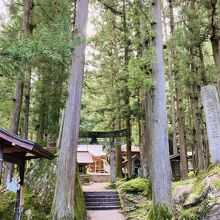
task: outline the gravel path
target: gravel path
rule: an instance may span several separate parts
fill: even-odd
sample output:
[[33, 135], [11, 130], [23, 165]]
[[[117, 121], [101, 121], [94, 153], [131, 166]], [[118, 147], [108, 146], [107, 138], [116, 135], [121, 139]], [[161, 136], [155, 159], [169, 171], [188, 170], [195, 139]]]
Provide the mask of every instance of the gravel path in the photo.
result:
[[126, 218], [122, 215], [124, 214], [121, 214], [119, 210], [96, 210], [98, 211], [94, 210], [88, 210], [87, 213], [87, 220], [126, 220]]
[[[122, 211], [115, 209], [117, 210], [87, 210], [87, 220], [126, 220], [125, 216], [120, 212]], [[112, 191], [105, 189], [107, 183], [93, 183], [89, 185], [84, 185], [83, 187], [83, 191]]]
[[90, 191], [114, 191], [116, 190], [106, 189], [106, 188], [108, 184], [109, 183], [103, 182], [105, 183], [91, 183], [88, 185], [83, 185], [82, 187], [84, 192], [88, 191], [92, 192]]

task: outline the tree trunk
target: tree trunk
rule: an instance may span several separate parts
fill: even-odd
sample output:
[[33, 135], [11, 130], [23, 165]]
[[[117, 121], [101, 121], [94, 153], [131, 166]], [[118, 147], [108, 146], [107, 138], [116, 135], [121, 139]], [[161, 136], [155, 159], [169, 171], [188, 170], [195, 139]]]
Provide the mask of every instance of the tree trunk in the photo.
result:
[[155, 51], [154, 64], [153, 62], [152, 73], [155, 84], [152, 92], [151, 125], [151, 139], [149, 153], [149, 169], [150, 179], [152, 186], [152, 191], [153, 203], [159, 205], [164, 204], [171, 208], [172, 204], [171, 187], [171, 170], [169, 156], [168, 136], [167, 127], [166, 99], [165, 90], [165, 74], [164, 67], [162, 26], [161, 15], [160, 0], [154, 0], [151, 5], [152, 23], [152, 27], [156, 34], [156, 36], [153, 40], [153, 47]]
[[[127, 109], [128, 107], [126, 118], [126, 126], [128, 130], [127, 138], [126, 139], [127, 149], [126, 153], [127, 163], [128, 176], [131, 177], [132, 175], [132, 168], [131, 149], [131, 122], [130, 105], [129, 107], [130, 101], [130, 92], [126, 85], [125, 94], [125, 105]], [[125, 70], [127, 70], [129, 61], [129, 51], [128, 34], [126, 15], [126, 5], [125, 0], [123, 0], [123, 17], [122, 15], [123, 22], [124, 40], [125, 45], [124, 50], [124, 66]], [[126, 82], [127, 84], [127, 81]]]
[[[175, 89], [176, 95], [177, 114], [178, 130], [179, 137], [180, 153], [180, 164], [181, 178], [183, 179], [187, 179], [188, 177], [188, 169], [187, 154], [187, 150], [185, 142], [184, 122], [184, 114], [182, 105], [181, 90], [180, 85], [176, 85]], [[174, 17], [173, 12], [173, 0], [169, 0], [169, 10], [170, 26], [170, 30], [172, 35], [173, 35], [175, 27]], [[170, 51], [171, 51], [170, 55], [171, 63], [175, 60], [176, 52], [176, 48], [173, 46], [171, 46]], [[171, 66], [171, 72], [173, 73], [174, 77], [178, 83], [178, 77], [177, 75], [178, 73], [174, 71], [173, 70], [172, 63]], [[175, 115], [174, 118], [173, 120], [175, 120]]]
[[31, 68], [28, 68], [28, 71], [26, 75], [25, 93], [25, 101], [24, 118], [24, 138], [28, 139], [29, 128], [29, 124], [30, 108], [30, 100], [31, 84], [31, 72], [32, 72]]
[[[142, 139], [142, 144], [141, 148], [143, 152], [143, 162], [142, 168], [143, 176], [144, 178], [148, 177], [149, 173], [148, 167], [149, 159], [149, 151], [151, 139], [151, 110], [152, 102], [151, 93], [148, 88], [145, 88], [140, 91], [141, 99], [141, 106], [144, 111], [144, 116], [141, 121], [141, 129], [142, 135], [141, 133]], [[142, 47], [142, 56], [145, 56], [145, 52], [147, 48], [149, 41], [146, 36], [144, 30], [144, 25], [145, 27], [144, 21], [141, 17], [140, 19], [141, 41]], [[146, 9], [144, 0], [141, 0], [141, 4], [140, 6], [144, 12], [145, 8]]]
[[65, 115], [63, 129], [63, 133], [61, 143], [61, 150], [59, 158], [58, 171], [56, 186], [53, 205], [52, 212], [54, 220], [74, 220], [74, 202], [76, 170], [76, 164], [77, 148], [79, 133], [80, 118], [81, 102], [83, 79], [85, 60], [85, 52], [86, 44], [85, 40], [86, 34], [86, 25], [88, 17], [88, 8], [89, 0], [78, 0], [77, 4], [75, 26], [76, 33], [75, 34], [77, 38], [83, 39], [80, 44], [75, 47], [72, 60], [71, 73], [69, 84], [69, 94], [66, 105]]
[[[116, 140], [115, 147], [116, 145], [116, 177], [117, 177], [121, 178], [122, 176], [122, 158], [121, 145], [120, 143], [121, 139], [122, 138], [118, 137], [114, 140]], [[116, 119], [116, 130], [120, 130], [121, 129], [121, 125], [119, 113], [120, 109], [119, 110], [120, 101], [118, 101], [117, 104], [118, 104], [117, 108]]]
[[180, 151], [180, 165], [181, 177], [183, 180], [188, 178], [188, 169], [187, 154], [187, 150], [185, 142], [184, 124], [184, 115], [182, 105], [181, 95], [181, 91], [179, 86], [177, 86], [176, 89], [177, 108], [177, 112], [178, 128], [179, 137]]
[[[219, 29], [218, 24], [219, 26], [219, 19], [218, 12], [219, 2], [216, 0], [217, 1], [213, 1], [213, 2], [210, 9], [207, 10], [210, 10], [211, 8], [211, 23], [212, 33], [210, 39], [212, 47], [213, 57], [215, 64], [216, 68], [219, 69], [220, 69], [220, 44]], [[218, 76], [218, 80], [217, 85], [219, 96], [220, 94], [220, 76]]]
[[[173, 64], [175, 56], [175, 49], [173, 45], [170, 45], [169, 47], [168, 66], [168, 76], [169, 84], [170, 104], [170, 113], [171, 117], [172, 133], [172, 142], [173, 146], [172, 147], [173, 151], [173, 155], [174, 155], [178, 154], [177, 143], [177, 130], [176, 121], [175, 102], [175, 75], [173, 69]], [[174, 23], [173, 8], [173, 4], [172, 0], [169, 0], [169, 13], [170, 27], [170, 31], [171, 35], [173, 34], [174, 30]], [[167, 27], [165, 19], [166, 19], [165, 12], [162, 8], [163, 16], [163, 21], [165, 28], [164, 27], [165, 31], [166, 40], [168, 40], [169, 36], [168, 35]], [[163, 7], [163, 3], [161, 3], [162, 5]]]
[[[200, 51], [194, 48], [190, 50], [191, 55], [192, 59], [191, 66], [191, 70], [193, 75], [194, 83], [190, 86], [191, 101], [193, 112], [194, 122], [195, 134], [195, 138], [196, 148], [195, 146], [196, 152], [196, 156], [198, 159], [197, 164], [198, 162], [198, 169], [200, 170], [204, 170], [206, 166], [206, 162], [205, 159], [203, 142], [202, 127], [202, 119], [201, 110], [199, 106], [200, 87], [197, 82], [197, 80], [198, 80], [204, 77], [205, 76], [199, 75], [198, 74], [198, 70], [197, 61], [195, 55], [195, 54]], [[205, 64], [203, 64], [200, 59], [200, 66]], [[201, 59], [200, 54], [199, 58]]]
[[132, 158], [131, 160], [132, 155], [131, 152], [132, 154], [131, 149], [131, 126], [130, 117], [126, 119], [126, 125], [128, 132], [126, 138], [127, 147], [126, 150], [127, 150], [126, 153], [127, 163], [128, 177], [131, 177], [132, 175]]
[[[146, 136], [147, 134], [146, 129], [146, 125], [144, 115], [146, 114], [143, 114], [143, 118], [142, 116], [139, 120], [139, 137], [140, 153], [141, 171], [141, 175], [143, 178], [147, 178], [148, 176], [148, 172], [147, 159], [148, 155], [147, 150], [147, 143]], [[144, 112], [145, 107], [145, 103], [144, 93], [143, 89], [141, 89], [139, 94], [140, 98], [140, 107]]]
[[[11, 115], [11, 122], [10, 129], [12, 133], [17, 134], [18, 134], [19, 125], [21, 108], [22, 104], [23, 91], [24, 85], [23, 81], [19, 80], [18, 80], [16, 84], [15, 99], [14, 97], [13, 107]], [[14, 169], [14, 165], [10, 163], [6, 162], [6, 166], [4, 175], [3, 184], [4, 188], [6, 186], [8, 181], [10, 182], [12, 181]]]
[[213, 57], [215, 64], [216, 67], [220, 68], [220, 41], [217, 37], [217, 39], [213, 37], [214, 38], [211, 38], [212, 49], [213, 53]]

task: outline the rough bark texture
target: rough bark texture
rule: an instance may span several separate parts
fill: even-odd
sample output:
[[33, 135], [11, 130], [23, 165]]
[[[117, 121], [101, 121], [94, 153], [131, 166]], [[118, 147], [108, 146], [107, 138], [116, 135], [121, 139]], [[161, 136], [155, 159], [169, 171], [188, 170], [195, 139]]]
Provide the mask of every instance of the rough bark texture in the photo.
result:
[[[127, 164], [128, 176], [131, 177], [132, 173], [132, 169], [131, 150], [131, 122], [130, 105], [129, 107], [130, 99], [130, 92], [128, 88], [126, 88], [125, 91], [125, 105], [127, 109], [128, 107], [127, 113], [128, 111], [126, 118], [126, 126], [128, 130], [126, 141], [127, 147], [126, 157], [127, 159]], [[127, 1], [123, 0], [123, 17], [122, 15], [123, 22], [124, 40], [125, 45], [124, 50], [124, 66], [125, 70], [127, 70], [129, 61], [129, 49], [128, 34], [126, 12], [126, 2]]]
[[[121, 143], [121, 139], [122, 138], [118, 137], [117, 136], [115, 145], [116, 147], [116, 177], [117, 177], [121, 178], [122, 176], [122, 157], [121, 146], [120, 141]], [[119, 113], [120, 109], [119, 110], [120, 101], [116, 104], [118, 104], [117, 108], [116, 123], [116, 130], [121, 130], [121, 126]]]
[[[142, 108], [144, 112], [143, 116], [141, 120], [141, 142], [140, 147], [143, 155], [142, 162], [142, 174], [144, 178], [148, 177], [148, 164], [149, 148], [151, 127], [150, 124], [151, 121], [150, 116], [151, 96], [149, 90], [149, 88], [142, 88], [140, 91], [140, 96], [141, 108]], [[140, 18], [141, 41], [142, 49], [141, 53], [143, 57], [145, 55], [145, 51], [147, 47], [148, 42], [147, 37], [145, 34], [144, 27], [144, 20]], [[142, 10], [145, 10], [145, 4], [144, 0], [141, 0], [141, 5]]]
[[24, 112], [25, 110], [24, 115], [24, 138], [28, 139], [29, 128], [29, 124], [30, 108], [30, 100], [31, 84], [31, 68], [28, 68], [28, 71], [26, 75], [27, 75], [26, 79], [25, 92], [25, 107]]
[[182, 104], [181, 96], [181, 92], [179, 87], [176, 87], [176, 92], [177, 106], [177, 110], [178, 132], [179, 136], [180, 152], [180, 165], [181, 177], [183, 180], [188, 178], [188, 171], [187, 154], [187, 150], [185, 142], [184, 124], [184, 114]]
[[[199, 101], [200, 91], [200, 87], [197, 82], [195, 82], [191, 85], [190, 89], [190, 93], [191, 105], [193, 112], [194, 125], [195, 133], [195, 151], [197, 160], [198, 168], [199, 170], [203, 170], [206, 168], [206, 164], [204, 150], [203, 142], [202, 127], [202, 118], [200, 106]], [[191, 62], [191, 70], [193, 74], [194, 79], [198, 79], [201, 78], [201, 75], [197, 75], [201, 73], [198, 73], [197, 61], [195, 55], [197, 51], [195, 48], [190, 51], [192, 59]]]
[[[175, 56], [175, 50], [174, 46], [171, 45], [170, 48], [168, 60], [168, 73], [170, 92], [171, 111], [171, 119], [173, 130], [172, 136], [173, 148], [173, 153], [175, 156], [178, 152], [177, 145], [177, 131], [176, 133], [177, 128], [176, 123], [175, 104], [175, 92], [174, 78], [173, 63]], [[173, 34], [174, 30], [174, 25], [173, 6], [173, 1], [171, 0], [169, 2], [169, 8], [170, 26], [171, 34]]]
[[[54, 220], [74, 220], [74, 195], [76, 171], [76, 164], [77, 148], [79, 132], [81, 102], [83, 79], [85, 60], [85, 51], [86, 43], [87, 42], [83, 41], [75, 47], [72, 62], [71, 71], [71, 75], [69, 83], [69, 95], [67, 100], [66, 107], [63, 129], [63, 133], [61, 143], [61, 150], [59, 158], [57, 181], [52, 212]], [[88, 8], [89, 0], [78, 0], [77, 3], [75, 24], [76, 36], [80, 38], [85, 40], [86, 34], [86, 25], [88, 17]]]
[[[177, 85], [175, 88], [176, 98], [177, 116], [178, 130], [180, 150], [180, 164], [181, 178], [183, 179], [187, 179], [188, 177], [188, 171], [187, 154], [187, 150], [185, 142], [184, 122], [184, 114], [182, 105], [181, 90], [180, 85]], [[173, 11], [173, 0], [169, 0], [169, 10], [170, 26], [170, 30], [172, 35], [173, 35], [175, 27]], [[172, 59], [171, 64], [173, 60], [174, 62], [176, 51], [176, 50], [174, 46], [171, 46], [170, 50], [171, 52], [170, 57], [171, 55]], [[171, 66], [171, 70], [173, 74], [176, 81], [178, 81], [178, 77], [176, 72], [172, 70], [172, 63]], [[177, 153], [177, 149], [174, 149], [174, 153]], [[172, 117], [174, 117], [172, 120], [176, 119], [175, 118], [175, 113]], [[173, 129], [177, 127], [175, 126], [173, 126]]]
[[197, 85], [192, 85], [191, 87], [192, 105], [194, 121], [195, 131], [195, 136], [196, 150], [198, 161], [197, 160], [199, 170], [204, 170], [206, 167], [206, 162], [204, 152], [203, 140], [202, 129], [201, 112], [200, 112], [198, 96], [199, 92], [198, 89], [199, 89]]
[[218, 1], [216, 0], [212, 2], [211, 7], [212, 8], [208, 8], [210, 12], [211, 18], [211, 35], [210, 40], [212, 45], [213, 57], [216, 67], [220, 68], [220, 38], [218, 33], [219, 29], [218, 27], [219, 23], [218, 11], [217, 6], [218, 8]]
[[19, 80], [18, 80], [16, 84], [16, 88], [15, 97], [13, 101], [14, 101], [13, 106], [13, 108], [11, 116], [11, 124], [10, 129], [12, 133], [17, 134], [18, 134], [19, 125], [20, 117], [21, 108], [22, 104], [23, 92], [24, 85], [23, 81]]
[[152, 186], [152, 195], [154, 204], [164, 204], [171, 207], [172, 203], [171, 192], [171, 170], [169, 158], [168, 134], [167, 129], [166, 97], [165, 92], [165, 76], [164, 65], [162, 33], [161, 9], [159, 0], [154, 0], [151, 5], [152, 23], [152, 27], [156, 34], [156, 36], [153, 40], [153, 47], [155, 51], [154, 63], [153, 64], [152, 73], [155, 84], [152, 93], [151, 125], [151, 139], [149, 153], [149, 169], [150, 179]]
[[215, 64], [216, 67], [220, 68], [220, 41], [219, 39], [211, 38], [212, 49], [213, 51], [213, 56]]

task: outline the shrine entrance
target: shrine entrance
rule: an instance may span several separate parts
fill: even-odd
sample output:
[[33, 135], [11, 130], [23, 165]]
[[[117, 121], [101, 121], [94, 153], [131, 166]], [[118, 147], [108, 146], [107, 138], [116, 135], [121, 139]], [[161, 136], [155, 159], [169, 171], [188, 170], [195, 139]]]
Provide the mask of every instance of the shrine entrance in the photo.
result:
[[80, 138], [87, 138], [91, 139], [90, 144], [97, 144], [98, 142], [97, 138], [107, 139], [105, 138], [109, 139], [110, 145], [110, 161], [109, 159], [110, 165], [110, 181], [111, 183], [115, 183], [116, 179], [116, 175], [115, 156], [115, 139], [119, 137], [127, 137], [128, 133], [128, 131], [127, 129], [123, 129], [123, 130], [114, 131], [104, 132], [81, 132], [80, 134]]

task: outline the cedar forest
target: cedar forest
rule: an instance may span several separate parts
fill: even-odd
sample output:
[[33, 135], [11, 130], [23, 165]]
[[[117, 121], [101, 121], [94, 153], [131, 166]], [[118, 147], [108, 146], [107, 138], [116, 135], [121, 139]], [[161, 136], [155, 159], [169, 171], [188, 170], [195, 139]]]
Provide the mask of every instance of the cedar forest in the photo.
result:
[[[97, 0], [52, 0], [7, 0], [7, 22], [2, 18], [0, 33], [0, 126], [24, 138], [32, 140], [51, 151], [59, 158], [52, 161], [37, 160], [27, 164], [26, 186], [22, 219], [86, 220], [83, 194], [77, 194], [81, 189], [76, 159], [78, 143], [90, 143], [88, 139], [79, 137], [81, 133], [93, 131], [115, 131], [127, 129], [127, 137], [117, 137], [115, 141], [116, 180], [109, 184], [121, 192], [122, 212], [130, 219], [164, 220], [169, 219], [201, 219], [209, 214], [216, 203], [211, 201], [209, 195], [211, 186], [220, 191], [220, 168], [216, 165], [211, 164], [208, 138], [200, 88], [207, 85], [214, 85], [220, 95], [220, 0]], [[126, 211], [128, 196], [122, 186], [130, 181], [142, 182], [145, 187], [141, 193], [137, 190], [137, 196], [141, 196], [145, 205], [136, 207], [139, 212], [132, 209]], [[0, 219], [8, 220], [13, 218], [8, 205], [15, 202], [15, 196], [5, 192], [3, 183], [0, 187]], [[177, 185], [192, 185], [192, 189], [188, 193], [189, 197], [195, 195], [194, 201], [202, 200], [197, 204], [188, 201], [187, 197], [178, 204], [172, 194]], [[132, 172], [132, 146], [139, 146], [141, 170], [137, 179]], [[181, 182], [173, 181], [169, 155], [179, 155]], [[42, 199], [44, 205], [34, 197], [42, 196], [36, 188], [46, 183], [52, 187], [44, 190], [49, 196]], [[127, 176], [122, 171], [121, 145], [126, 143]], [[187, 151], [192, 153], [192, 170], [189, 172]], [[105, 145], [107, 152], [111, 147], [107, 140], [97, 140]], [[208, 186], [204, 183], [207, 177], [212, 179], [213, 175], [217, 177]], [[4, 165], [3, 179], [7, 172], [7, 166]], [[31, 217], [27, 217], [28, 210], [32, 210]], [[42, 179], [46, 172], [49, 179]], [[80, 200], [82, 207], [76, 207]], [[215, 201], [220, 198], [216, 194]], [[51, 171], [55, 165], [55, 171]], [[207, 191], [203, 190], [207, 186]]]

